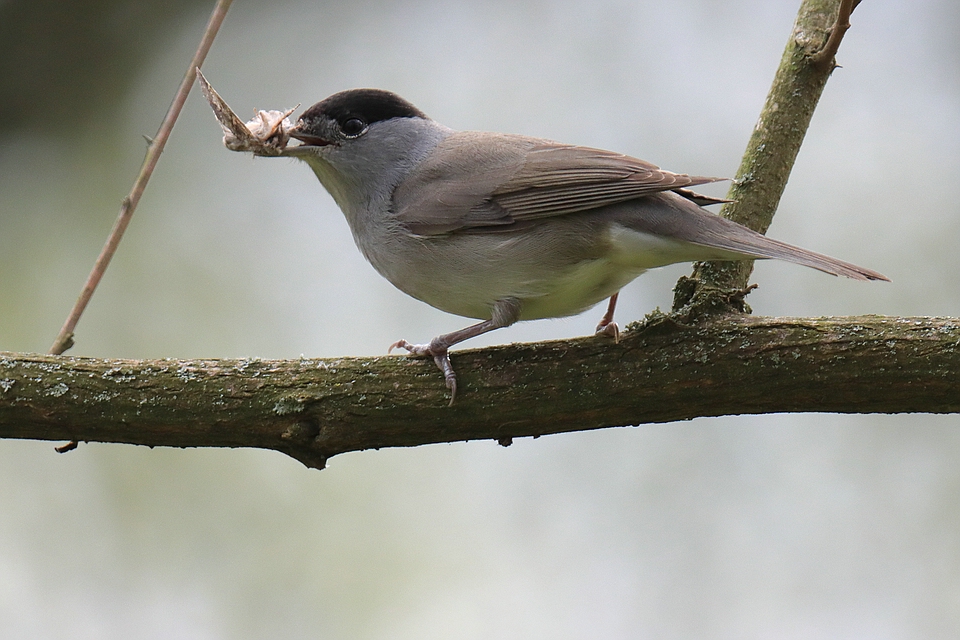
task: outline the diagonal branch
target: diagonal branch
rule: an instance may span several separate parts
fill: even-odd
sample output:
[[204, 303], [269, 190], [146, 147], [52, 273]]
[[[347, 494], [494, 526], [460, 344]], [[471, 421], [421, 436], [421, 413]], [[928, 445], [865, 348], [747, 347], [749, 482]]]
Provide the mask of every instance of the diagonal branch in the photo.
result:
[[[853, 9], [849, 0], [803, 0], [779, 67], [727, 198], [733, 201], [723, 206], [720, 214], [762, 233], [770, 226], [818, 102], [832, 70], [818, 63], [816, 57], [828, 49], [823, 44], [831, 40], [831, 33], [838, 34], [835, 43], [837, 47], [843, 30], [833, 17], [840, 14], [840, 5]], [[741, 290], [746, 287], [753, 268], [753, 261], [696, 263], [692, 278], [696, 284], [692, 288], [682, 279], [680, 288], [690, 290], [686, 296], [678, 296], [674, 309], [679, 309], [705, 290]]]

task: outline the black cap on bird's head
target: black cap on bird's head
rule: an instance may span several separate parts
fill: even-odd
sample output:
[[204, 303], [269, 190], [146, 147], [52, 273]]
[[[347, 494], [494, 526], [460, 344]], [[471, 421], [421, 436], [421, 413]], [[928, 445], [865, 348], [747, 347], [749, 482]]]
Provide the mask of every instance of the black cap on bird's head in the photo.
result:
[[324, 146], [360, 136], [374, 123], [395, 118], [415, 118], [430, 119], [425, 114], [409, 102], [394, 93], [380, 89], [362, 88], [347, 90], [334, 94], [305, 110], [298, 120], [297, 124], [290, 132], [291, 137], [295, 138], [310, 146]]

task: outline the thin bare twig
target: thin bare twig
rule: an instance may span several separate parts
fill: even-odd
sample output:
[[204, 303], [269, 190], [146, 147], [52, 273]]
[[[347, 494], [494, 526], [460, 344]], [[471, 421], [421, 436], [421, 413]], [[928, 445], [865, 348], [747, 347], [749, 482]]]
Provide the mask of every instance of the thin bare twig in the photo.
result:
[[[196, 78], [196, 71], [203, 63], [221, 26], [232, 0], [218, 0], [209, 20], [197, 50], [194, 55], [172, 103], [155, 137], [148, 141], [148, 149], [140, 171], [128, 195], [123, 199], [117, 220], [81, 291], [80, 295], [49, 351], [50, 355], [60, 355], [73, 346], [75, 328], [114, 254], [151, 176]], [[77, 441], [72, 441], [55, 449], [63, 454], [77, 447]]]
[[851, 14], [860, 2], [860, 0], [841, 0], [836, 21], [823, 48], [811, 57], [813, 64], [822, 70], [831, 70], [836, 66], [835, 58], [842, 40], [846, 32], [851, 26], [849, 20]]
[[60, 355], [73, 346], [74, 330], [116, 250], [121, 238], [129, 223], [135, 209], [156, 166], [168, 138], [194, 83], [196, 70], [203, 62], [221, 25], [232, 0], [218, 0], [196, 52], [181, 83], [176, 95], [156, 135], [150, 142], [143, 164], [130, 192], [123, 200], [117, 220], [74, 306], [49, 351], [50, 355]]

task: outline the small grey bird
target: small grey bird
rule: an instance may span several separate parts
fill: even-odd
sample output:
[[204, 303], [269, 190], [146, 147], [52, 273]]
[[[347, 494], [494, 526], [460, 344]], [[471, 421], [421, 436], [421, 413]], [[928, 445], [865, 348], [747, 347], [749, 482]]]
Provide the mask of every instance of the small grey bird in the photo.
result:
[[337, 93], [307, 109], [288, 133], [303, 144], [285, 148], [282, 154], [305, 160], [343, 211], [359, 249], [376, 270], [400, 290], [438, 309], [482, 321], [419, 345], [400, 340], [390, 347], [433, 358], [443, 373], [453, 401], [458, 384], [447, 350], [457, 343], [518, 321], [575, 315], [610, 297], [610, 303], [597, 331], [617, 336], [613, 315], [618, 290], [649, 269], [673, 263], [706, 260], [779, 259], [859, 280], [888, 280], [880, 273], [768, 238], [700, 207], [716, 201], [686, 189], [721, 179], [670, 173], [642, 160], [616, 153], [519, 135], [453, 130], [436, 122], [398, 95], [378, 89], [355, 89]]

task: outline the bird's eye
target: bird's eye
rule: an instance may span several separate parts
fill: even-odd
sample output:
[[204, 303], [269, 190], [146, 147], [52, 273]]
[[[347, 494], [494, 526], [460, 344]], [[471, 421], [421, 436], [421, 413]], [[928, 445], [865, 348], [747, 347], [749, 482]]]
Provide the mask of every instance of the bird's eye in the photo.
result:
[[366, 125], [363, 120], [354, 117], [348, 119], [342, 124], [341, 129], [346, 136], [351, 137], [356, 137], [365, 131]]

